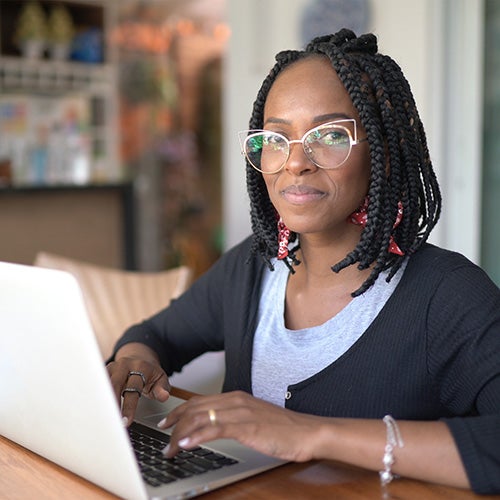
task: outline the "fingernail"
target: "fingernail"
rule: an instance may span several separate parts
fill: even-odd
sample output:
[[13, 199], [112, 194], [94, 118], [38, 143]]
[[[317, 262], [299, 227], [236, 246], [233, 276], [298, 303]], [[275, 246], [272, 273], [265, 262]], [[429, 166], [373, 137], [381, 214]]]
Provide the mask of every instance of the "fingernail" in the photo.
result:
[[122, 423], [126, 428], [128, 425], [128, 419], [127, 417], [123, 417], [122, 419]]
[[162, 450], [162, 454], [164, 455], [168, 455], [167, 454], [170, 448], [170, 446], [168, 443]]
[[166, 417], [164, 418], [160, 421], [157, 423], [157, 427], [161, 427], [164, 426], [165, 422], [166, 423]]
[[190, 438], [188, 437], [186, 437], [179, 441], [179, 446], [184, 448], [185, 447], [189, 446], [190, 442]]

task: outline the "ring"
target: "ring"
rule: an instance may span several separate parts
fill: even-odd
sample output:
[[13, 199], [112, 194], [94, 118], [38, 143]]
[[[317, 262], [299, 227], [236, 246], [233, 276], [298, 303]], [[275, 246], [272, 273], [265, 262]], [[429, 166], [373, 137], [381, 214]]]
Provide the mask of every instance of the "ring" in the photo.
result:
[[128, 377], [127, 379], [134, 375], [140, 376], [142, 380], [144, 386], [146, 386], [146, 378], [144, 374], [142, 372], [138, 371], [131, 371], [128, 373]]
[[213, 409], [209, 409], [208, 411], [210, 423], [213, 425], [216, 425], [216, 411]]
[[142, 394], [142, 391], [136, 388], [128, 387], [127, 387], [123, 389], [121, 394], [122, 396], [123, 397], [125, 393], [137, 393], [140, 398]]

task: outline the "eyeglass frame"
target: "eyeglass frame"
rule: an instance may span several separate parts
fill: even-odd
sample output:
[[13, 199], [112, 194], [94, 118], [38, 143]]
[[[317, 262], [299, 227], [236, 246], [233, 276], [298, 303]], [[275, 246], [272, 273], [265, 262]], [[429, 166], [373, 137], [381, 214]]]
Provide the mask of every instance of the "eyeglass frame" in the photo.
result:
[[[301, 139], [290, 140], [281, 133], [265, 129], [252, 129], [239, 131], [238, 135], [240, 143], [241, 152], [245, 157], [249, 164], [257, 171], [263, 174], [274, 174], [280, 172], [285, 166], [291, 154], [291, 144], [298, 143], [302, 144], [303, 151], [308, 160], [319, 168], [326, 170], [333, 170], [342, 166], [348, 159], [352, 151], [352, 147], [368, 140], [367, 138], [357, 139], [357, 121], [353, 118], [343, 118], [339, 120], [335, 120], [318, 125], [305, 132]], [[306, 137], [313, 132], [333, 125], [345, 130], [349, 139], [349, 151], [345, 159], [339, 164], [333, 167], [326, 167], [319, 164], [312, 159], [308, 154], [305, 147], [304, 141]], [[253, 164], [245, 150], [245, 145], [249, 139], [264, 132], [271, 133], [283, 138], [288, 147], [288, 153], [282, 165], [276, 170], [269, 172], [264, 171], [258, 168]], [[354, 135], [346, 126], [338, 125], [347, 122], [353, 125]]]

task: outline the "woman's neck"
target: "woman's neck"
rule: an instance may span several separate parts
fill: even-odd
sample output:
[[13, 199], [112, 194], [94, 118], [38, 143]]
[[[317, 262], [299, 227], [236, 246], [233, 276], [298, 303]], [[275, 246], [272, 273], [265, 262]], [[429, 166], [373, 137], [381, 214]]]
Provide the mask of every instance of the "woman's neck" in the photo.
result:
[[306, 237], [302, 236], [300, 240], [300, 248], [297, 253], [297, 257], [301, 264], [295, 267], [296, 273], [300, 274], [305, 283], [313, 281], [319, 284], [323, 281], [325, 285], [334, 286], [336, 284], [345, 283], [361, 285], [369, 274], [371, 269], [360, 271], [356, 265], [349, 266], [338, 273], [332, 271], [332, 266], [343, 260], [355, 247], [359, 239], [340, 243], [309, 236]]
[[337, 273], [332, 272], [331, 266], [336, 263], [331, 254], [325, 255], [320, 252], [299, 252], [298, 257], [301, 263], [295, 267], [295, 273], [289, 275], [285, 297], [285, 324], [288, 329], [295, 330], [313, 327], [322, 324], [338, 313], [353, 300], [352, 293], [359, 288], [369, 275], [370, 269], [361, 271], [355, 266], [350, 266]]

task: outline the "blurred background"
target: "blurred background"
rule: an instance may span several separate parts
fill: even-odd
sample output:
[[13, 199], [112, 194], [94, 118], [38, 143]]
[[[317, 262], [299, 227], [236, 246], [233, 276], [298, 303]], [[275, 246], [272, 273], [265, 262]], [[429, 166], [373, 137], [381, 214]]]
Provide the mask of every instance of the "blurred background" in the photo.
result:
[[399, 61], [412, 87], [427, 133], [432, 157], [442, 185], [445, 209], [431, 241], [461, 252], [480, 265], [500, 284], [500, 230], [496, 215], [500, 191], [500, 2], [491, 0], [245, 0], [0, 0], [0, 260], [32, 264], [38, 251], [48, 251], [102, 265], [131, 270], [156, 271], [186, 264], [199, 276], [226, 249], [251, 232], [243, 162], [236, 133], [246, 128], [256, 93], [278, 50], [301, 47], [310, 37], [349, 26], [358, 33], [371, 31], [379, 36], [379, 49]]

